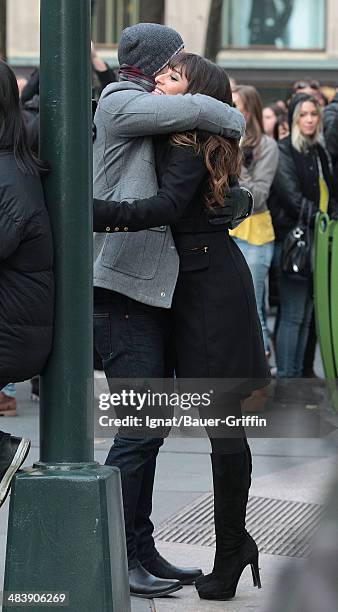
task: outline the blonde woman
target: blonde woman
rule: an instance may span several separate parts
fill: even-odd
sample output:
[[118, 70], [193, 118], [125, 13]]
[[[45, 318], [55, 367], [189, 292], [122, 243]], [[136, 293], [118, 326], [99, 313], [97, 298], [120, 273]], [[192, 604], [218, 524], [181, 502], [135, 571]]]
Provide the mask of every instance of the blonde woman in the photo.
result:
[[[280, 264], [281, 249], [285, 236], [298, 221], [302, 203], [306, 205], [305, 216], [311, 205], [311, 226], [313, 227], [317, 210], [327, 211], [329, 205], [333, 205], [332, 196], [332, 180], [331, 165], [328, 155], [322, 145], [322, 127], [321, 108], [317, 99], [306, 94], [296, 94], [290, 102], [289, 111], [290, 136], [279, 142], [280, 159], [270, 198], [271, 208], [276, 236], [275, 262]], [[276, 340], [277, 362], [277, 376], [282, 379], [302, 377], [303, 361], [313, 309], [312, 288], [312, 278], [301, 281], [289, 277], [281, 271], [279, 264], [280, 276], [280, 316]]]

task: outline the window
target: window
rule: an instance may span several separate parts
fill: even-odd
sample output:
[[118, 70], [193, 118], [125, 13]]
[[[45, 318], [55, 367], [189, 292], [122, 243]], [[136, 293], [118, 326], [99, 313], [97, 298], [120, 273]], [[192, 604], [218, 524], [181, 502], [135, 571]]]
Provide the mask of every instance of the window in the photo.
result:
[[325, 0], [223, 0], [222, 29], [222, 47], [275, 47], [281, 49], [325, 49], [325, 24], [326, 4]]
[[121, 32], [124, 28], [139, 22], [139, 0], [95, 0], [92, 4], [92, 36], [95, 43], [116, 44], [120, 37]]

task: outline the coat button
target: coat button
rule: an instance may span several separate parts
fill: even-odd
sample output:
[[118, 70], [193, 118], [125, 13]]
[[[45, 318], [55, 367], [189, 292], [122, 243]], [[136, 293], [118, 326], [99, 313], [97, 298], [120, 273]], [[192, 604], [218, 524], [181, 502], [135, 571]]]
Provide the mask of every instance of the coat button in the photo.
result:
[[107, 228], [106, 226], [106, 232], [110, 232], [111, 230], [112, 229], [108, 226]]
[[115, 227], [114, 230], [116, 232], [120, 230], [120, 228], [119, 227]]
[[123, 228], [126, 233], [128, 231], [128, 227], [125, 227]]
[[161, 297], [165, 297], [166, 295], [166, 294], [163, 290], [161, 293]]

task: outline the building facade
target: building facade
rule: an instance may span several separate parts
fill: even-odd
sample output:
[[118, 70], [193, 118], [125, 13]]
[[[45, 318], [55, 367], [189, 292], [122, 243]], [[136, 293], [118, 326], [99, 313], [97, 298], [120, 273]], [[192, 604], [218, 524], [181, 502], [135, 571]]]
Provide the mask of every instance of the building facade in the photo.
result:
[[[255, 84], [268, 95], [273, 93], [275, 97], [282, 94], [291, 82], [306, 76], [332, 86], [338, 84], [338, 0], [223, 0], [222, 10], [217, 23], [217, 31], [210, 34], [218, 37], [220, 49], [216, 59], [237, 81]], [[175, 28], [181, 33], [186, 43], [187, 50], [203, 54], [205, 49], [211, 0], [92, 0], [93, 10], [93, 39], [98, 46], [100, 55], [112, 65], [117, 65], [116, 45], [123, 28], [139, 21], [159, 21]], [[39, 0], [7, 0], [7, 59], [18, 71], [27, 72], [29, 67], [39, 63]]]

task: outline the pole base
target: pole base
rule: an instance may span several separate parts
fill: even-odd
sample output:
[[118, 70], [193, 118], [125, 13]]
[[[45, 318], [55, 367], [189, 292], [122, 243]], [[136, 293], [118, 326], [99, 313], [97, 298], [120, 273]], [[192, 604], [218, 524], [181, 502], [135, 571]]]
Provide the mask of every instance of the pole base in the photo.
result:
[[[69, 612], [130, 612], [130, 600], [120, 475], [117, 468], [106, 466], [71, 469], [33, 469], [22, 472], [16, 478], [12, 487], [8, 528], [4, 592], [51, 593], [60, 592], [69, 594], [69, 604], [64, 608]], [[61, 605], [30, 605], [30, 610], [38, 612], [54, 609], [61, 610]], [[3, 612], [21, 612], [22, 606], [9, 605], [3, 604]]]

